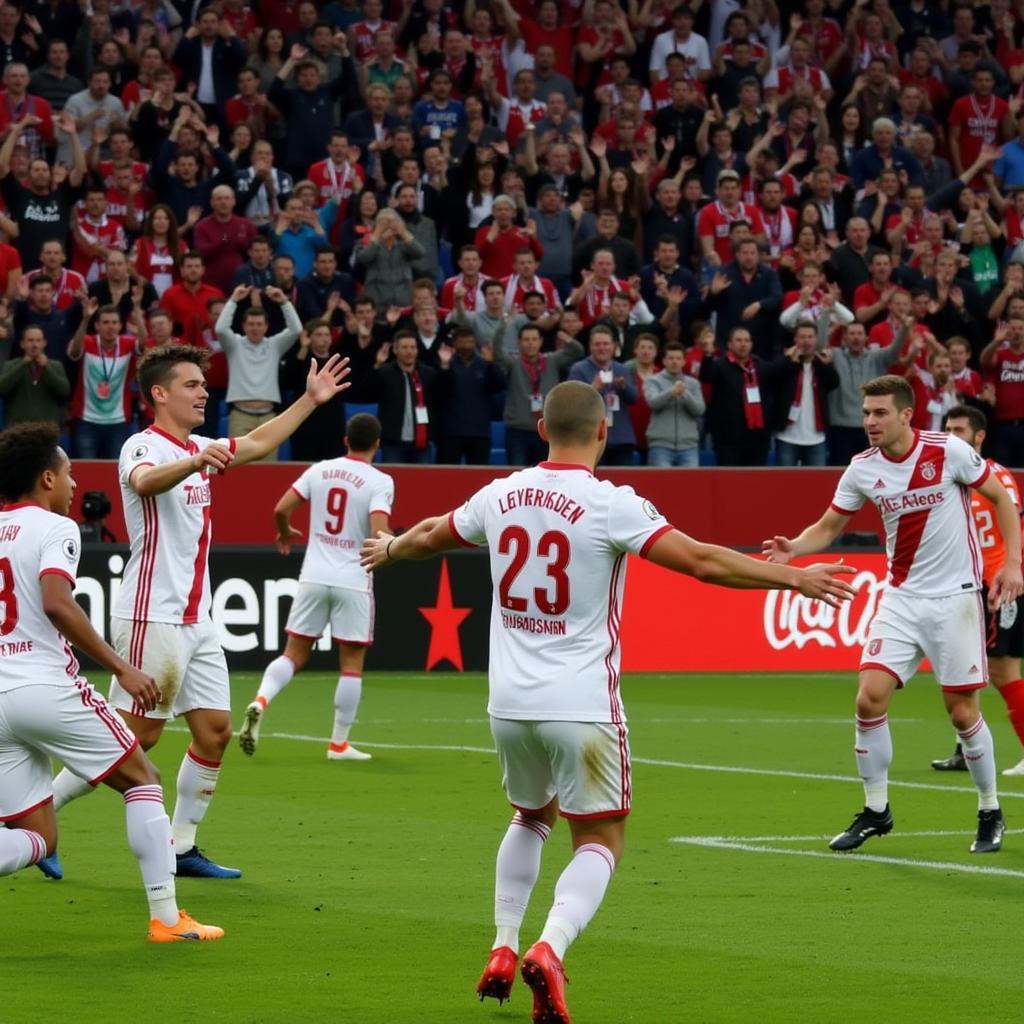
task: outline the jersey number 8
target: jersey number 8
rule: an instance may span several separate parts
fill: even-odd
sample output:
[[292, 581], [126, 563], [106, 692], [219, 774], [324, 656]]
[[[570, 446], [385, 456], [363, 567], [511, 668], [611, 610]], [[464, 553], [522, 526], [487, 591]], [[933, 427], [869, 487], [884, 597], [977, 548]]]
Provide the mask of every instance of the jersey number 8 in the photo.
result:
[[0, 607], [2, 607], [2, 616], [0, 616], [0, 636], [6, 636], [16, 627], [18, 620], [18, 609], [16, 597], [14, 591], [14, 575], [9, 559], [4, 558], [0, 560]]

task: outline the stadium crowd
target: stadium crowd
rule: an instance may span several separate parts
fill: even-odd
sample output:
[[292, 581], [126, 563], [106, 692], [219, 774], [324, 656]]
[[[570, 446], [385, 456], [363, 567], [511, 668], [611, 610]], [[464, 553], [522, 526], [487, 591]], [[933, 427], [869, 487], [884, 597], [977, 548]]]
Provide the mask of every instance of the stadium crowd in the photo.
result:
[[992, 452], [1003, 465], [1024, 466], [1024, 3], [737, 0], [540, 0], [388, 0], [266, 0], [253, 9], [242, 0], [39, 0], [0, 7], [0, 394], [7, 423], [48, 418], [63, 424], [78, 458], [111, 458], [147, 415], [134, 380], [134, 360], [145, 347], [180, 341], [212, 350], [205, 434], [243, 433], [265, 422], [304, 379], [310, 360], [337, 351], [351, 359], [353, 388], [314, 414], [281, 455], [308, 461], [340, 455], [346, 414], [373, 408], [382, 421], [384, 462], [522, 463], [544, 457], [535, 426], [545, 394], [562, 379], [584, 380], [604, 395], [609, 421], [608, 465], [844, 465], [863, 445], [859, 384], [885, 371], [906, 374], [917, 395], [915, 426], [936, 431], [946, 410], [966, 401], [989, 416]]

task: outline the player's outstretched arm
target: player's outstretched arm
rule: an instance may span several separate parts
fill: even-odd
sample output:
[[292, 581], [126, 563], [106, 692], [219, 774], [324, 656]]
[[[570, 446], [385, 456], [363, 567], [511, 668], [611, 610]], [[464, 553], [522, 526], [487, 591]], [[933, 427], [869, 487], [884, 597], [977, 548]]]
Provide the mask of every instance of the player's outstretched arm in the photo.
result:
[[398, 537], [379, 531], [364, 541], [361, 551], [360, 564], [368, 571], [376, 571], [399, 560], [421, 560], [462, 546], [451, 530], [448, 516], [439, 516], [425, 519]]
[[60, 633], [85, 655], [116, 676], [124, 689], [147, 710], [153, 710], [162, 697], [153, 678], [143, 673], [126, 662], [113, 650], [93, 628], [90, 619], [74, 599], [71, 584], [68, 579], [55, 573], [47, 573], [40, 578], [44, 612]]
[[334, 354], [319, 369], [316, 360], [311, 358], [305, 393], [283, 412], [244, 436], [237, 438], [234, 465], [242, 465], [262, 458], [278, 448], [308, 417], [316, 407], [328, 401], [349, 387], [350, 383], [344, 379], [350, 375], [349, 360]]
[[849, 517], [838, 512], [833, 508], [829, 508], [817, 522], [808, 527], [795, 538], [775, 536], [762, 542], [762, 554], [771, 562], [785, 564], [795, 557], [818, 553], [827, 549], [843, 531], [849, 521]]
[[291, 525], [291, 516], [305, 501], [294, 488], [289, 488], [281, 497], [275, 507], [273, 512], [276, 528], [276, 547], [279, 553], [286, 555], [290, 554], [292, 544], [295, 539], [301, 537], [302, 533]]
[[994, 578], [988, 594], [989, 607], [994, 610], [1002, 605], [1015, 602], [1024, 590], [1021, 568], [1021, 530], [1020, 511], [1007, 491], [994, 474], [989, 473], [977, 491], [994, 505], [999, 529], [1005, 543], [1006, 559]]
[[795, 589], [805, 596], [822, 600], [834, 606], [852, 598], [854, 589], [838, 576], [853, 574], [855, 569], [838, 562], [800, 568], [756, 559], [724, 547], [698, 542], [678, 531], [673, 530], [666, 533], [653, 544], [647, 555], [648, 560], [673, 571], [692, 576], [700, 581], [740, 589]]

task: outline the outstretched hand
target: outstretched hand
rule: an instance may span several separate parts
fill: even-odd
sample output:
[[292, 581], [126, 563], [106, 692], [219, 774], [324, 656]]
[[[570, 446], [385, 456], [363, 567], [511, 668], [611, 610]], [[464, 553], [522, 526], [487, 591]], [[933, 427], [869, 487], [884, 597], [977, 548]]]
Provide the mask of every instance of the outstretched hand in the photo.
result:
[[275, 539], [275, 544], [277, 551], [281, 554], [286, 556], [290, 554], [292, 542], [296, 539], [302, 537], [302, 532], [290, 526], [286, 534], [279, 533]]
[[841, 603], [850, 600], [855, 594], [855, 590], [847, 581], [836, 578], [841, 575], [852, 575], [857, 571], [851, 566], [846, 566], [841, 560], [833, 563], [818, 563], [799, 570], [801, 577], [797, 588], [802, 595], [809, 598], [820, 600], [833, 607], [839, 607]]
[[323, 404], [339, 393], [350, 387], [350, 383], [344, 379], [350, 375], [349, 360], [335, 353], [319, 368], [315, 358], [311, 358], [309, 371], [306, 382], [306, 394], [317, 405]]
[[387, 553], [389, 543], [394, 540], [394, 536], [384, 531], [377, 531], [376, 536], [366, 538], [363, 543], [360, 554], [360, 566], [370, 573], [385, 567], [392, 563]]
[[781, 536], [775, 536], [762, 542], [762, 554], [768, 561], [778, 564], [788, 564], [795, 555], [793, 544], [788, 538]]

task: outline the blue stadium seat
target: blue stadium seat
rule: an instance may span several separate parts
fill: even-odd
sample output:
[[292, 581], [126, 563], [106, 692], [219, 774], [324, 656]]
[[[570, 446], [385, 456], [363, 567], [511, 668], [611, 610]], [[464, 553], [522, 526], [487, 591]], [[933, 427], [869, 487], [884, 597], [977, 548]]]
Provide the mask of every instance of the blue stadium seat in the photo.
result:
[[712, 467], [717, 466], [717, 459], [713, 450], [709, 449], [702, 449], [699, 454], [699, 463], [701, 467]]
[[505, 425], [503, 421], [498, 420], [490, 422], [490, 430], [491, 446], [492, 450], [496, 449], [500, 449], [504, 452], [506, 442]]
[[494, 466], [503, 466], [507, 465], [507, 456], [505, 448], [491, 448], [489, 459], [489, 465]]
[[218, 422], [218, 437], [229, 437], [229, 416], [226, 409], [221, 411]]
[[291, 448], [291, 443], [290, 439], [286, 439], [283, 444], [279, 447], [277, 455], [278, 461], [291, 461], [292, 457]]
[[353, 416], [359, 414], [367, 414], [377, 416], [378, 412], [378, 403], [367, 403], [363, 404], [353, 403], [346, 403], [346, 416], [349, 420]]

